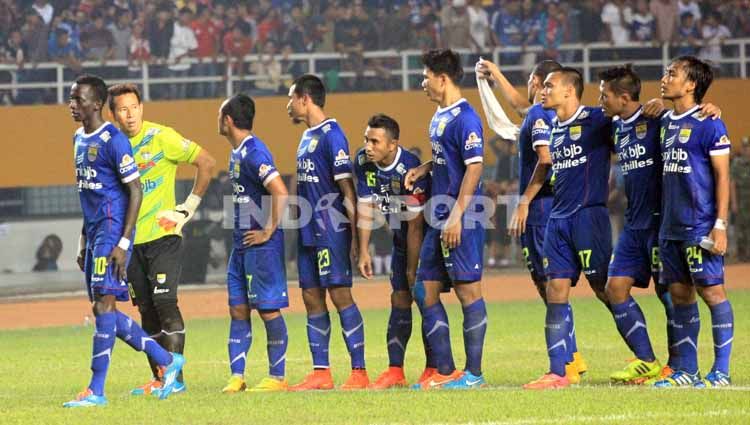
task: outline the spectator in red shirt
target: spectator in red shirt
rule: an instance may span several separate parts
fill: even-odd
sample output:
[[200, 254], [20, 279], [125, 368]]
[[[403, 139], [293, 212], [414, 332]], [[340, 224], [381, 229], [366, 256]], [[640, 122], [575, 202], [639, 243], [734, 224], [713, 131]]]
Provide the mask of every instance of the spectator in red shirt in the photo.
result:
[[129, 75], [131, 78], [136, 77], [141, 77], [141, 65], [144, 63], [149, 63], [151, 58], [149, 41], [145, 36], [144, 26], [142, 22], [138, 21], [133, 26], [130, 40], [128, 61], [129, 63]]
[[[236, 24], [230, 31], [226, 33], [223, 39], [223, 48], [227, 61], [227, 73], [225, 78], [228, 78], [230, 74], [235, 75], [240, 79], [240, 91], [244, 85], [243, 79], [246, 72], [245, 56], [250, 54], [254, 45], [253, 39], [246, 34], [245, 30], [241, 24]], [[236, 62], [229, 63], [232, 59]]]
[[[198, 48], [196, 49], [195, 56], [200, 62], [194, 65], [192, 69], [192, 74], [196, 76], [215, 76], [217, 67], [217, 57], [219, 49], [219, 30], [211, 19], [211, 10], [207, 7], [199, 5], [197, 18], [190, 24], [198, 43]], [[216, 83], [212, 82], [196, 83], [194, 90], [194, 95], [199, 98], [216, 96]]]

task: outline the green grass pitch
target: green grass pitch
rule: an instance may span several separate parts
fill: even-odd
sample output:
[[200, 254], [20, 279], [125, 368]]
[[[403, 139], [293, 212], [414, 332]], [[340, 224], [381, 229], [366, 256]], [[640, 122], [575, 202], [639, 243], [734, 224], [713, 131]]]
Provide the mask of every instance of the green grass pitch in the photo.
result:
[[[520, 390], [521, 385], [544, 372], [547, 366], [543, 332], [544, 311], [541, 302], [494, 303], [489, 306], [490, 319], [483, 365], [490, 388], [466, 392], [446, 391], [418, 392], [409, 390], [345, 392], [222, 395], [220, 391], [229, 375], [226, 348], [229, 319], [189, 321], [185, 372], [188, 391], [161, 402], [153, 398], [135, 398], [128, 395], [129, 389], [149, 378], [145, 358], [118, 340], [105, 389], [110, 405], [104, 408], [66, 410], [60, 406], [88, 383], [92, 327], [68, 327], [0, 332], [0, 424], [276, 424], [443, 423], [554, 424], [749, 424], [750, 417], [750, 291], [731, 292], [736, 322], [732, 367], [733, 388], [720, 390], [668, 389], [609, 386], [608, 373], [624, 365], [630, 354], [618, 335], [610, 315], [595, 299], [573, 300], [580, 348], [590, 367], [580, 387], [557, 391], [533, 392]], [[386, 367], [385, 334], [388, 310], [365, 311], [367, 365], [372, 378]], [[310, 367], [303, 315], [287, 315], [290, 341], [286, 367], [291, 383], [300, 380]], [[264, 329], [258, 316], [253, 317], [254, 340], [248, 359], [247, 383], [254, 384], [267, 372]], [[657, 354], [663, 359], [665, 354], [665, 320], [656, 297], [640, 297]], [[348, 358], [335, 315], [330, 357], [337, 385], [347, 377]], [[713, 358], [709, 312], [701, 303], [702, 331], [699, 344], [701, 369], [707, 373]], [[407, 356], [407, 377], [412, 381], [421, 373], [423, 358], [415, 309], [415, 325]], [[450, 306], [451, 332], [457, 364], [462, 366], [464, 359], [459, 308]]]

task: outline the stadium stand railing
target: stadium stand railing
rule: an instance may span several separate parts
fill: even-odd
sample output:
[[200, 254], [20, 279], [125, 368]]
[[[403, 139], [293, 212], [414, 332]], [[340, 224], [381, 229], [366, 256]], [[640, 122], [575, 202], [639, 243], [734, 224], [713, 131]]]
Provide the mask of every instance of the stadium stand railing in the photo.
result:
[[[630, 42], [622, 45], [601, 42], [589, 44], [564, 44], [558, 47], [556, 59], [581, 70], [586, 82], [592, 82], [596, 69], [626, 63], [633, 63], [646, 79], [658, 79], [672, 57], [684, 52], [687, 46]], [[350, 79], [359, 76], [370, 78], [382, 78], [383, 74], [368, 68], [374, 60], [382, 60], [389, 78], [399, 82], [400, 89], [405, 91], [419, 88], [422, 70], [419, 61], [421, 50], [386, 50], [365, 52], [363, 56], [366, 61], [362, 72], [339, 70], [336, 64], [349, 59], [346, 55], [338, 53], [324, 53], [277, 55], [276, 59], [295, 63], [301, 72], [323, 75], [328, 71], [333, 71], [339, 79]], [[151, 100], [155, 86], [184, 83], [212, 83], [223, 86], [222, 95], [230, 96], [236, 91], [235, 83], [256, 81], [265, 77], [251, 74], [239, 75], [232, 72], [232, 67], [226, 67], [227, 62], [236, 63], [237, 58], [221, 58], [216, 62], [221, 65], [214, 75], [168, 76], [154, 76], [154, 66], [163, 69], [168, 63], [149, 64], [141, 63], [139, 71], [128, 71], [129, 61], [84, 62], [83, 67], [86, 71], [107, 69], [107, 83], [130, 82], [138, 83], [142, 86], [145, 100]], [[67, 88], [71, 85], [75, 74], [63, 64], [55, 62], [43, 62], [31, 67], [28, 63], [21, 71], [14, 64], [0, 64], [0, 72], [10, 72], [10, 81], [0, 85], [0, 90], [11, 90], [15, 97], [20, 90], [37, 89], [55, 90], [57, 103], [64, 103]], [[541, 46], [530, 46], [523, 49], [519, 47], [504, 47], [480, 54], [465, 50], [456, 50], [471, 59], [466, 62], [465, 73], [474, 74], [472, 61], [482, 56], [501, 64], [503, 72], [518, 73], [513, 82], [520, 84], [525, 81], [525, 76], [535, 61], [541, 59], [544, 52]], [[750, 38], [726, 40], [722, 45], [722, 58], [714, 61], [721, 77], [747, 78], [748, 53]], [[260, 55], [254, 54], [243, 59], [246, 64], [259, 60]], [[182, 62], [199, 63], [197, 59], [193, 58]], [[282, 78], [288, 80], [294, 77], [286, 73]], [[27, 73], [25, 77], [19, 78], [20, 73]]]

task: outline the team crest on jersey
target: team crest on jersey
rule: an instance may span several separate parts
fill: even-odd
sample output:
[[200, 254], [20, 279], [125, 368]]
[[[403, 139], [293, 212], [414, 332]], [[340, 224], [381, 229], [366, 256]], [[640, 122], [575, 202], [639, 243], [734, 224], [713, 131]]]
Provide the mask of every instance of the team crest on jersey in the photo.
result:
[[581, 138], [582, 129], [580, 125], [578, 126], [574, 126], [569, 128], [569, 136], [571, 140], [576, 141]]
[[447, 118], [444, 117], [440, 119], [440, 120], [437, 127], [437, 136], [442, 136], [447, 125]]
[[678, 139], [680, 143], [687, 143], [690, 137], [692, 129], [690, 128], [681, 128], [679, 132]]
[[645, 122], [638, 123], [636, 126], [636, 136], [638, 139], [642, 139], [646, 136], [647, 132], [647, 122], [643, 121]]
[[264, 178], [267, 176], [271, 169], [271, 166], [267, 164], [261, 164], [259, 168], [259, 176], [260, 178]]
[[400, 178], [399, 176], [392, 176], [391, 181], [391, 189], [394, 194], [399, 194], [401, 189], [401, 185]]
[[165, 283], [167, 279], [167, 275], [164, 273], [158, 273], [156, 276], [157, 283], [159, 284], [163, 284]]
[[240, 177], [240, 166], [239, 162], [235, 162], [233, 166], [232, 173], [234, 178], [237, 179]]
[[152, 155], [150, 151], [142, 148], [139, 152], [141, 157], [144, 161], [149, 161], [152, 157]]
[[307, 149], [308, 153], [313, 153], [315, 150], [317, 146], [318, 142], [318, 138], [312, 138], [309, 143]]
[[98, 144], [90, 144], [88, 147], [87, 154], [87, 158], [89, 162], [94, 162], [96, 159], [98, 154], [99, 146]]
[[358, 156], [357, 161], [360, 166], [364, 164], [366, 161], [366, 155], [363, 153]]

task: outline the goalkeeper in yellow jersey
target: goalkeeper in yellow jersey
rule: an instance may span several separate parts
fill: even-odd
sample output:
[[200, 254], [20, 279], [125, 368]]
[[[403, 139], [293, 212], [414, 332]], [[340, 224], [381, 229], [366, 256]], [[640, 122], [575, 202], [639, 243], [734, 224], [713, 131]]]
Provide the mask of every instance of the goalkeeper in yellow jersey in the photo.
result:
[[[118, 84], [109, 88], [109, 105], [118, 126], [129, 138], [140, 174], [144, 195], [138, 217], [132, 257], [126, 273], [133, 302], [139, 309], [142, 328], [166, 349], [172, 352], [183, 353], [185, 342], [184, 322], [178, 306], [177, 292], [181, 269], [181, 229], [193, 216], [210, 182], [215, 164], [214, 158], [197, 144], [183, 137], [171, 128], [143, 120], [143, 106], [140, 93], [134, 84]], [[191, 164], [197, 168], [194, 186], [191, 193], [183, 203], [176, 205], [175, 194], [175, 179], [177, 168], [182, 163]], [[150, 382], [133, 390], [132, 395], [159, 394], [162, 385], [155, 362], [149, 358], [152, 375]], [[183, 379], [180, 375], [173, 391], [177, 393], [185, 390]]]

